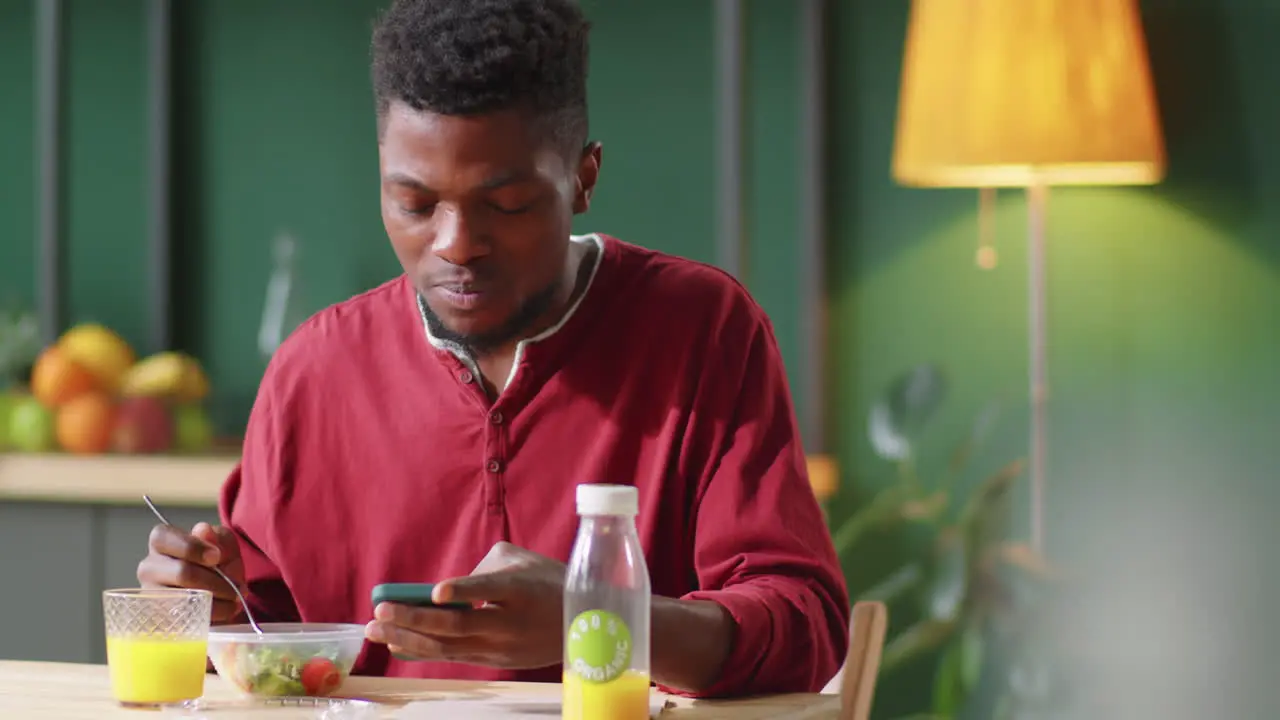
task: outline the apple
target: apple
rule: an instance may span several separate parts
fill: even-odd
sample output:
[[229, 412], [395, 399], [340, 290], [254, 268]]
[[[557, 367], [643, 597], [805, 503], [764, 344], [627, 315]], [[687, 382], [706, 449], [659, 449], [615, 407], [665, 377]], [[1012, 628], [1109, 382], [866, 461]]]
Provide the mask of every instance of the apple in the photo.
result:
[[20, 397], [12, 401], [9, 411], [8, 424], [8, 439], [11, 447], [23, 451], [33, 453], [51, 452], [57, 448], [55, 414], [33, 397]]
[[6, 449], [10, 446], [9, 441], [9, 428], [11, 411], [17, 399], [15, 394], [7, 392], [0, 392], [0, 452]]
[[165, 452], [171, 448], [174, 440], [174, 424], [168, 408], [160, 399], [149, 397], [127, 398], [119, 404], [117, 411], [112, 439], [112, 447], [116, 452], [131, 454], [145, 454]]
[[175, 442], [175, 447], [178, 451], [186, 453], [199, 453], [207, 451], [212, 445], [214, 433], [212, 423], [204, 407], [197, 404], [179, 405], [174, 408]]

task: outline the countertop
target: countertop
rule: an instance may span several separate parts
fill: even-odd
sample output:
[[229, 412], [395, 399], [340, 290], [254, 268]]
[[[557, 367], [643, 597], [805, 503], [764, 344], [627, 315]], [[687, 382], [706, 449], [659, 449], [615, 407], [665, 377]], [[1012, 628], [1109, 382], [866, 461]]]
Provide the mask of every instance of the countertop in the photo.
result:
[[82, 456], [55, 454], [0, 453], [0, 501], [24, 501], [122, 505], [137, 505], [142, 494], [149, 494], [160, 506], [215, 507], [221, 487], [239, 459], [236, 453], [221, 453], [205, 456], [154, 455], [114, 455]]
[[[156, 717], [157, 713], [123, 709], [111, 697], [108, 671], [106, 665], [0, 661], [0, 717], [28, 720], [105, 720]], [[386, 715], [379, 713], [380, 717], [394, 718], [394, 709], [410, 702], [456, 699], [460, 696], [509, 695], [556, 697], [561, 689], [555, 684], [501, 683], [373, 678], [351, 678], [337, 694], [385, 704]], [[671, 703], [661, 714], [662, 718], [754, 720], [758, 718], [775, 718], [781, 720], [812, 720], [838, 717], [840, 701], [838, 695], [797, 694], [724, 701], [697, 701], [671, 697]], [[217, 676], [207, 676], [204, 698], [214, 701], [233, 699], [233, 690]], [[216, 716], [233, 720], [244, 715], [236, 712], [218, 712]], [[300, 717], [286, 712], [281, 717]]]
[[[79, 456], [63, 454], [0, 453], [0, 502], [13, 501], [49, 502], [81, 504], [135, 505], [142, 494], [149, 494], [160, 506], [216, 507], [220, 489], [238, 460], [238, 450], [233, 449], [200, 456], [166, 455], [113, 455]], [[809, 480], [819, 500], [824, 501], [834, 495], [838, 487], [838, 473], [833, 457], [824, 455], [807, 456]]]

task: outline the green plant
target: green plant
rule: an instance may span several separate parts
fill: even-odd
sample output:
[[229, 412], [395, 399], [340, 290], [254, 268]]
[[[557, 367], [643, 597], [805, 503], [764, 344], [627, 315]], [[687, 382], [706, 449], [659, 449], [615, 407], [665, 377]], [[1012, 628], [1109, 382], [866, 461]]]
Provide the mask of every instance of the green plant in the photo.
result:
[[[925, 536], [924, 549], [859, 596], [858, 600], [880, 600], [915, 621], [890, 635], [886, 643], [881, 672], [886, 675], [924, 656], [938, 659], [928, 708], [921, 708], [918, 720], [959, 718], [972, 711], [974, 717], [1010, 719], [1034, 716], [1021, 711], [1033, 700], [1015, 679], [1035, 658], [1027, 654], [1037, 631], [1036, 611], [1054, 575], [1041, 556], [1026, 544], [1011, 539], [1009, 529], [1011, 492], [1023, 471], [1023, 459], [1012, 460], [965, 492], [959, 483], [972, 458], [996, 424], [999, 407], [990, 403], [976, 417], [965, 438], [955, 447], [935, 482], [926, 482], [919, 469], [919, 440], [946, 399], [947, 383], [936, 366], [918, 365], [895, 380], [869, 412], [868, 433], [877, 455], [895, 465], [895, 477], [833, 531], [834, 544], [842, 558], [857, 555], [867, 538], [886, 531], [911, 529]], [[978, 703], [986, 707], [980, 711], [971, 710]]]
[[28, 373], [40, 350], [40, 342], [37, 321], [33, 313], [12, 309], [0, 311], [0, 391], [10, 387], [24, 384]]

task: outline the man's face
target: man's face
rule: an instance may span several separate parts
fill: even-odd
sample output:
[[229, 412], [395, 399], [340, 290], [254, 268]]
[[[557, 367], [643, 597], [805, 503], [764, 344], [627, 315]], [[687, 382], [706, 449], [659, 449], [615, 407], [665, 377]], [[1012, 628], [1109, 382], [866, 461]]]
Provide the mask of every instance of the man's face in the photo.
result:
[[586, 211], [599, 167], [599, 147], [594, 146], [579, 157], [569, 157], [559, 145], [521, 112], [509, 111], [465, 118], [418, 111], [393, 102], [384, 121], [380, 152], [382, 218], [396, 256], [437, 321], [433, 330], [479, 350], [510, 342], [543, 314], [564, 282], [572, 215]]

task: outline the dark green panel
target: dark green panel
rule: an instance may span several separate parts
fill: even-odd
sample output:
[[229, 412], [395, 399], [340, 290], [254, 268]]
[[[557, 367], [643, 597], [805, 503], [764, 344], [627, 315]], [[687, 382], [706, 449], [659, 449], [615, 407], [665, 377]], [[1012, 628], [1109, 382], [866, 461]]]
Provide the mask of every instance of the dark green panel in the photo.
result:
[[0, 310], [14, 304], [34, 310], [36, 265], [36, 161], [34, 65], [34, 24], [35, 0], [0, 0], [0, 86], [4, 100], [0, 105]]
[[712, 3], [683, 0], [649, 0], [645, 2], [614, 2], [610, 0], [583, 0], [583, 6], [593, 24], [590, 85], [591, 135], [603, 143], [604, 159], [600, 183], [590, 213], [575, 223], [575, 231], [601, 231], [640, 245], [707, 262], [714, 260], [714, 105], [712, 51]]
[[787, 367], [798, 415], [804, 412], [796, 374], [800, 369], [799, 303], [802, 296], [799, 285], [798, 252], [800, 221], [800, 149], [801, 91], [799, 33], [799, 4], [756, 0], [746, 3], [747, 33], [747, 150], [749, 177], [744, 204], [748, 230], [747, 287], [770, 316]]
[[[11, 589], [0, 595], [0, 633], [5, 639], [0, 645], [0, 660], [43, 661], [85, 663], [95, 658], [94, 637], [100, 637], [104, 622], [99, 599], [101, 577], [94, 551], [97, 538], [93, 506], [0, 501], [0, 547], [6, 548], [0, 555], [0, 571], [8, 588], [40, 588], [40, 592], [16, 592]], [[39, 548], [39, 552], [27, 552], [26, 548]]]
[[146, 21], [144, 0], [72, 0], [65, 5], [66, 41], [66, 99], [64, 202], [65, 235], [64, 278], [65, 321], [71, 323], [95, 321], [113, 328], [138, 348], [147, 340], [147, 242], [145, 218], [147, 197], [146, 86]]
[[177, 4], [176, 109], [177, 216], [175, 274], [181, 311], [178, 342], [205, 360], [218, 401], [215, 411], [228, 432], [242, 428], [265, 362], [255, 344], [271, 263], [271, 241], [279, 231], [291, 231], [300, 242], [299, 280], [305, 307], [313, 312], [392, 278], [400, 272], [380, 224], [375, 126], [368, 67], [369, 31], [379, 2], [316, 3], [309, 0], [207, 0]]

